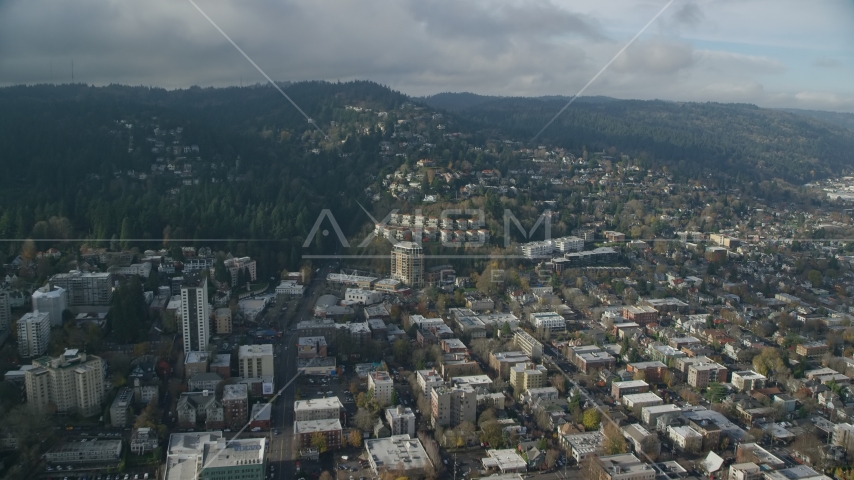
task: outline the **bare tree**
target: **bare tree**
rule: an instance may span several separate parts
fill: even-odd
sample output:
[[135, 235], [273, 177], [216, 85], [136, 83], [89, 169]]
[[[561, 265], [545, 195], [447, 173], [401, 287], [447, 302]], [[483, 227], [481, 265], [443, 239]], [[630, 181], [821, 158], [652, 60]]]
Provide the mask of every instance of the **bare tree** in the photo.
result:
[[548, 469], [554, 468], [555, 465], [560, 455], [556, 449], [550, 449], [546, 452], [545, 459], [545, 464]]

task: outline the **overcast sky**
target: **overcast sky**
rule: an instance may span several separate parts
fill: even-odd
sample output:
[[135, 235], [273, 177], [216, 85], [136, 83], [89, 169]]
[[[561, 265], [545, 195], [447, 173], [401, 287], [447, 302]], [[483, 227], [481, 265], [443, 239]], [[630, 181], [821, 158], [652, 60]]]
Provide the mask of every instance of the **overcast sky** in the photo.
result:
[[[313, 0], [197, 0], [200, 7], [270, 76], [278, 81], [371, 79], [413, 96], [450, 91], [469, 91], [482, 94], [525, 96], [574, 94], [666, 4], [667, 0], [490, 0], [369, 0], [347, 1]], [[844, 0], [676, 0], [584, 94], [626, 98], [734, 102], [747, 102], [769, 107], [792, 107], [854, 112], [854, 1]], [[250, 84], [265, 80], [187, 0], [7, 0], [0, 2], [0, 85], [70, 81], [73, 58], [75, 81], [99, 85], [115, 83], [172, 87]]]

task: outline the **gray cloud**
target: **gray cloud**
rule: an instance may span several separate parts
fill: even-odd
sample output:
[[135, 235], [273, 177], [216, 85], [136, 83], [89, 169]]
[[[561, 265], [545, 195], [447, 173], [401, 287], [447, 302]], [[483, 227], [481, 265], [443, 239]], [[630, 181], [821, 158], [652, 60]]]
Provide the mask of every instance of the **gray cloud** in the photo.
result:
[[[273, 78], [281, 80], [375, 80], [412, 95], [464, 90], [493, 95], [574, 95], [662, 5], [661, 1], [609, 0], [608, 7], [624, 13], [619, 15], [596, 3], [583, 13], [563, 0], [510, 0], [504, 2], [433, 0], [390, 2], [371, 1], [330, 3], [304, 0], [240, 2], [197, 0], [205, 11]], [[115, 83], [185, 87], [193, 84], [221, 86], [265, 81], [188, 2], [167, 0], [136, 2], [40, 0], [10, 0], [0, 3], [0, 85], [46, 82], [55, 81], [70, 80], [70, 61], [74, 59], [76, 80], [99, 85]], [[722, 20], [714, 18], [716, 2], [684, 3], [662, 17], [658, 35], [644, 34], [585, 93], [628, 98], [658, 98], [678, 100], [744, 101], [776, 106], [824, 106], [837, 100], [844, 106], [854, 91], [812, 92], [813, 86], [785, 82], [790, 71], [782, 59], [707, 47], [701, 49], [675, 32], [697, 31]], [[816, 54], [815, 66], [833, 66], [833, 61]], [[777, 91], [762, 86], [773, 77]]]
[[673, 16], [678, 22], [691, 26], [696, 26], [706, 18], [698, 5], [690, 2], [683, 4], [678, 8]]

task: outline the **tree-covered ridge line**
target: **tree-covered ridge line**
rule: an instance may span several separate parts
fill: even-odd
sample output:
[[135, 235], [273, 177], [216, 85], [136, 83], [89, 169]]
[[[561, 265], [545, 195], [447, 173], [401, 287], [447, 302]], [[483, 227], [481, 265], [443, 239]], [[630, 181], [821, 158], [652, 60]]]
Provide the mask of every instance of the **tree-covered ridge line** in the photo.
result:
[[[603, 150], [615, 145], [625, 152], [665, 164], [689, 178], [720, 173], [751, 180], [780, 178], [793, 183], [805, 183], [814, 179], [849, 171], [854, 163], [854, 131], [819, 118], [777, 110], [759, 108], [754, 105], [627, 100], [592, 98], [573, 103], [543, 134], [539, 141], [575, 150], [583, 148]], [[471, 94], [459, 94], [460, 108], [449, 108], [454, 102], [454, 93], [425, 98], [427, 104], [455, 111], [473, 129], [495, 129], [525, 140], [529, 139], [567, 103], [564, 98], [472, 98]]]

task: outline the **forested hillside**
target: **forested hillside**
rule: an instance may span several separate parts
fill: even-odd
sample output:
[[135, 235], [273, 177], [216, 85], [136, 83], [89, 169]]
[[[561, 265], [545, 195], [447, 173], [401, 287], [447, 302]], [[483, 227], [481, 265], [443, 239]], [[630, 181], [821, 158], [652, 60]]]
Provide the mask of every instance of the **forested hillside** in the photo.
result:
[[[0, 88], [0, 224], [0, 238], [87, 238], [132, 244], [132, 239], [160, 238], [191, 239], [229, 238], [258, 240], [275, 239], [275, 250], [258, 241], [227, 245], [230, 250], [259, 257], [259, 264], [271, 269], [297, 264], [298, 250], [321, 208], [334, 208], [350, 231], [362, 225], [368, 217], [359, 217], [355, 198], [385, 163], [378, 153], [383, 134], [376, 127], [356, 133], [360, 117], [343, 106], [350, 104], [393, 110], [409, 99], [371, 82], [340, 84], [313, 82], [286, 86], [286, 91], [321, 126], [337, 125], [326, 140], [273, 87], [171, 90], [118, 86], [99, 88], [75, 85]], [[21, 245], [8, 244], [3, 247], [9, 253], [17, 251]], [[317, 239], [316, 250], [324, 251], [323, 238]], [[172, 175], [156, 175], [173, 168], [180, 170]]]
[[[802, 115], [743, 104], [687, 103], [656, 101], [619, 100], [601, 97], [582, 97], [563, 113], [538, 139], [539, 143], [554, 144], [575, 150], [583, 148], [601, 150], [611, 147], [669, 165], [674, 173], [689, 176], [723, 173], [742, 180], [780, 178], [796, 184], [844, 171], [854, 166], [854, 131], [812, 115]], [[423, 99], [429, 105], [453, 111], [469, 123], [469, 128], [497, 130], [524, 139], [530, 139], [567, 103], [567, 98], [510, 98], [480, 97], [465, 94], [443, 94]]]

